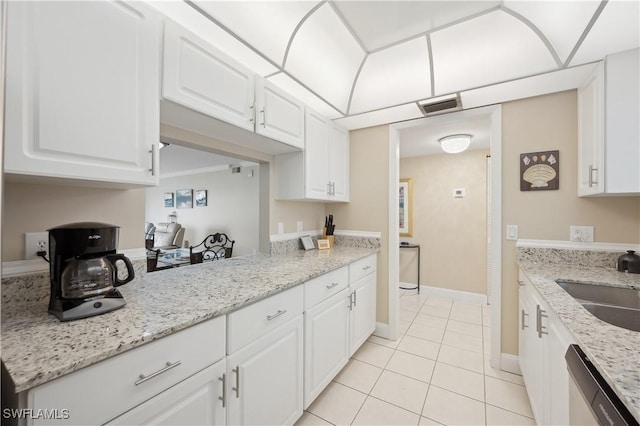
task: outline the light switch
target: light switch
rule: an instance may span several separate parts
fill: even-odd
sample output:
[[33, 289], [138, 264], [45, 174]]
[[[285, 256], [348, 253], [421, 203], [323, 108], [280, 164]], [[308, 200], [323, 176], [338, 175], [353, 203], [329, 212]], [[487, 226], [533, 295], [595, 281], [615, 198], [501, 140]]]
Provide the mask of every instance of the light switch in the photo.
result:
[[277, 230], [278, 234], [283, 234], [284, 232], [284, 226], [283, 222], [278, 222], [277, 225]]
[[518, 238], [518, 225], [507, 225], [507, 232], [506, 239], [509, 240], [517, 240]]

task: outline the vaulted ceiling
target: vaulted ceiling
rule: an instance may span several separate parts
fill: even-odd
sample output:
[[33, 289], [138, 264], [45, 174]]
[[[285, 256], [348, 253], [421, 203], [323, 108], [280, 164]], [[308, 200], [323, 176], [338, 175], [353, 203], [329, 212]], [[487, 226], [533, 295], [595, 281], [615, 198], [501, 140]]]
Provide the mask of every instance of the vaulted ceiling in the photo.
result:
[[536, 84], [554, 84], [554, 75], [569, 81], [558, 87], [565, 87], [581, 76], [581, 65], [601, 60], [608, 54], [640, 46], [640, 2], [623, 0], [531, 1], [524, 0], [486, 1], [221, 1], [193, 0], [185, 2], [170, 2], [157, 6], [174, 19], [318, 111], [350, 128], [363, 127], [362, 123], [418, 117], [422, 114], [415, 103], [449, 94], [460, 94], [463, 103], [474, 104], [473, 96], [498, 84], [507, 89], [515, 82], [528, 80]]

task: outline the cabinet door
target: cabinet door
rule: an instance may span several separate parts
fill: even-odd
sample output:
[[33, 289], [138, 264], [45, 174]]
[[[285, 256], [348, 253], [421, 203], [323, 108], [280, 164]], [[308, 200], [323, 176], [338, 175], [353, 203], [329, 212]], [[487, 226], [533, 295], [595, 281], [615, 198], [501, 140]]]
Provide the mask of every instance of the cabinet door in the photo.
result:
[[256, 111], [257, 117], [256, 132], [260, 134], [274, 139], [292, 146], [304, 149], [304, 105], [268, 81], [260, 77], [256, 77], [257, 81], [256, 88]]
[[548, 315], [547, 322], [548, 335], [546, 335], [545, 357], [546, 362], [544, 370], [547, 378], [545, 386], [547, 390], [548, 412], [548, 424], [558, 425], [565, 424], [570, 424], [569, 413], [569, 375], [564, 357], [568, 348], [574, 341], [567, 329], [553, 313], [547, 312]]
[[250, 71], [186, 29], [168, 20], [165, 22], [162, 97], [207, 115], [248, 130], [253, 131], [254, 75]]
[[595, 72], [578, 91], [578, 196], [599, 194], [604, 192], [604, 98], [604, 64], [599, 64]]
[[133, 184], [154, 185], [158, 183], [159, 103], [159, 53], [160, 19], [158, 13], [141, 2], [92, 1], [88, 2], [9, 2], [8, 18], [5, 127], [5, 173]]
[[521, 362], [522, 372], [527, 391], [534, 416], [538, 424], [545, 424], [545, 411], [544, 402], [546, 397], [544, 391], [544, 375], [545, 375], [543, 362], [544, 354], [544, 345], [543, 338], [538, 335], [538, 330], [537, 312], [541, 303], [530, 284], [526, 285], [525, 296], [522, 300], [522, 306], [529, 315], [529, 326], [525, 328], [523, 335], [524, 341], [522, 344], [525, 352], [519, 354], [524, 358]]
[[209, 367], [122, 415], [107, 424], [114, 425], [226, 425], [226, 413], [223, 388], [225, 383], [226, 362], [224, 359]]
[[331, 199], [335, 201], [349, 201], [349, 189], [350, 151], [349, 132], [332, 124], [330, 131], [329, 156], [329, 179], [331, 183]]
[[235, 425], [251, 425], [264, 424], [273, 425], [292, 424], [302, 415], [303, 409], [303, 316], [299, 315], [286, 324], [227, 357], [227, 393], [228, 397], [227, 414], [228, 423]]
[[328, 198], [329, 190], [329, 181], [328, 177], [329, 157], [328, 143], [329, 139], [329, 121], [320, 115], [307, 109], [305, 123], [305, 145], [304, 160], [306, 195], [307, 198], [324, 200]]
[[376, 323], [376, 273], [373, 272], [352, 285], [352, 308], [350, 318], [350, 357], [365, 342], [375, 329]]
[[345, 289], [305, 312], [304, 316], [305, 336], [304, 408], [306, 409], [346, 364], [349, 357], [349, 290]]

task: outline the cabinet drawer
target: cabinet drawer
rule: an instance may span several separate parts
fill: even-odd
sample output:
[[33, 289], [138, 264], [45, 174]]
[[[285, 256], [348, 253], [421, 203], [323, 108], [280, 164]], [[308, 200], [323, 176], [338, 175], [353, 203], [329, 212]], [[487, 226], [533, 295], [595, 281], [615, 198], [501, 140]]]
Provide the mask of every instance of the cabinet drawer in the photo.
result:
[[68, 409], [71, 418], [57, 421], [34, 419], [33, 424], [103, 424], [194, 374], [225, 356], [225, 317], [219, 317], [196, 325], [78, 371], [37, 387], [28, 392], [28, 407], [35, 409]]
[[262, 300], [228, 315], [227, 353], [231, 354], [251, 342], [290, 320], [303, 311], [303, 286], [301, 285]]
[[339, 269], [320, 276], [309, 281], [304, 284], [304, 305], [305, 311], [313, 307], [322, 301], [348, 287], [349, 281], [349, 276], [348, 267], [346, 266]]
[[367, 275], [376, 271], [377, 261], [377, 255], [375, 254], [354, 262], [349, 265], [349, 282], [354, 283], [362, 278]]

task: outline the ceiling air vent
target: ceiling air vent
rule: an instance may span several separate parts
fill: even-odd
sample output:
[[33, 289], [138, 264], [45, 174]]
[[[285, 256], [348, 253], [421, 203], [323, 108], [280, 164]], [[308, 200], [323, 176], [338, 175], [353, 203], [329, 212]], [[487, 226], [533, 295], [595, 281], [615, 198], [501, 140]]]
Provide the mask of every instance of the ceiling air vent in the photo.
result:
[[429, 116], [439, 114], [461, 110], [462, 106], [459, 94], [456, 94], [444, 97], [434, 98], [427, 101], [417, 102], [420, 109], [425, 116]]

